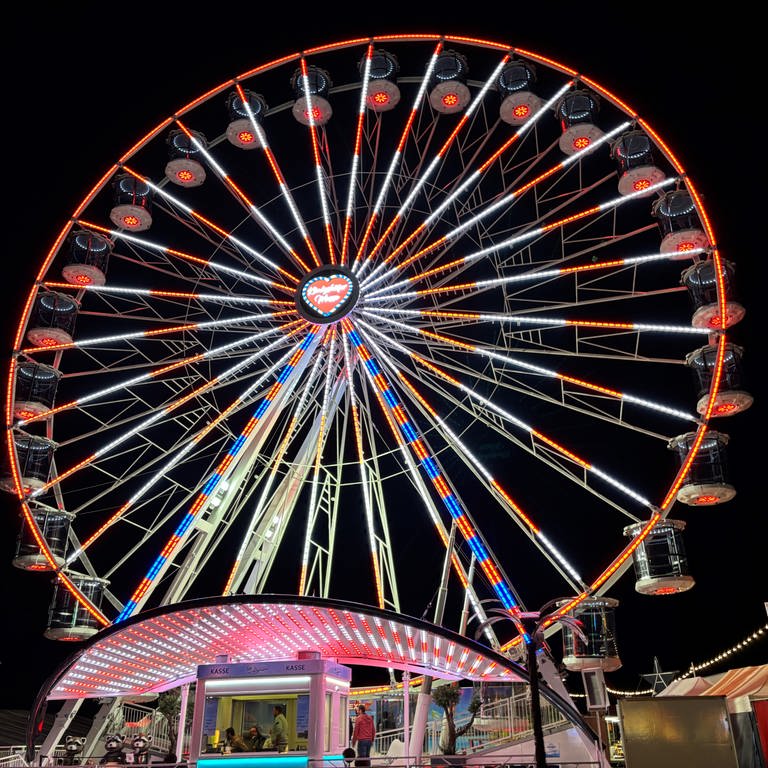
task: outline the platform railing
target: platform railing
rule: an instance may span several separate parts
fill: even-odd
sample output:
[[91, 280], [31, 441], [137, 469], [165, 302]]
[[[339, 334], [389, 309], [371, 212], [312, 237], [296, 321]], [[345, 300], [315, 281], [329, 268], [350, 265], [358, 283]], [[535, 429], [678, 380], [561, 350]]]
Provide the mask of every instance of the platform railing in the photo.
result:
[[[531, 700], [526, 688], [511, 697], [485, 704], [469, 729], [457, 740], [456, 753], [467, 754], [533, 738]], [[395, 756], [404, 742], [404, 729], [400, 727], [377, 733], [372, 748], [372, 754], [376, 756]], [[570, 723], [555, 706], [542, 699], [540, 707], [544, 733], [550, 733], [568, 727]], [[438, 755], [442, 752], [440, 744], [444, 726], [444, 721], [434, 720], [427, 724], [421, 752], [426, 755]], [[456, 719], [456, 727], [459, 731], [469, 721], [469, 714]]]

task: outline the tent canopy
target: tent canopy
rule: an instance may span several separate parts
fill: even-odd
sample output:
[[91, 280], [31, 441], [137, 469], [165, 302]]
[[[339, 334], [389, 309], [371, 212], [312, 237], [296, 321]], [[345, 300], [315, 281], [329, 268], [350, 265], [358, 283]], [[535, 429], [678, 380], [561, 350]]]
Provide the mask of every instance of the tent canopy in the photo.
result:
[[681, 679], [674, 682], [661, 692], [657, 696], [692, 696], [696, 695], [723, 696], [730, 700], [748, 696], [750, 700], [768, 699], [768, 664], [759, 666], [748, 667], [730, 670], [721, 675], [709, 678], [705, 677], [697, 677]]

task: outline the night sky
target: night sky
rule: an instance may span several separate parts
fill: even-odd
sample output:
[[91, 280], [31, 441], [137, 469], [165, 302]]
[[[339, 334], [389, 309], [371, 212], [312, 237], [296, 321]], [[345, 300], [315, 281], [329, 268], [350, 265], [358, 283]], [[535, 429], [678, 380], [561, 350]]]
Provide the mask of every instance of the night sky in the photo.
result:
[[[25, 300], [40, 263], [75, 206], [117, 157], [179, 106], [233, 76], [280, 55], [347, 38], [386, 33], [425, 32], [475, 36], [509, 44], [557, 59], [583, 72], [633, 105], [673, 150], [702, 193], [724, 256], [736, 264], [739, 296], [748, 313], [731, 337], [744, 348], [748, 388], [757, 400], [751, 409], [728, 422], [730, 471], [738, 495], [725, 505], [684, 511], [687, 550], [697, 584], [690, 592], [662, 599], [636, 595], [630, 574], [610, 593], [623, 603], [617, 633], [624, 667], [608, 676], [608, 685], [623, 691], [645, 686], [641, 676], [652, 671], [655, 656], [664, 670], [684, 670], [734, 645], [766, 623], [768, 518], [760, 480], [765, 468], [760, 443], [765, 399], [758, 328], [765, 275], [763, 189], [765, 143], [760, 115], [762, 76], [751, 61], [757, 34], [744, 23], [718, 17], [708, 30], [698, 4], [675, 4], [677, 18], [662, 18], [658, 4], [636, 12], [617, 10], [614, 2], [576, 17], [574, 4], [549, 4], [539, 12], [522, 10], [519, 3], [488, 13], [484, 20], [437, 4], [421, 5], [417, 16], [407, 3], [383, 3], [329, 12], [318, 2], [303, 14], [295, 3], [270, 9], [270, 15], [237, 16], [238, 6], [207, 6], [202, 14], [189, 5], [127, 5], [107, 17], [97, 3], [76, 3], [77, 9], [16, 8], [6, 23], [4, 45], [4, 200], [10, 215], [6, 217], [2, 314], [7, 359]], [[46, 577], [23, 572], [11, 566], [19, 524], [15, 500], [0, 496], [0, 563], [5, 601], [3, 642], [0, 651], [0, 707], [27, 708], [47, 674], [74, 649], [43, 638], [51, 587]], [[768, 661], [766, 640], [733, 657], [729, 666], [748, 666]]]

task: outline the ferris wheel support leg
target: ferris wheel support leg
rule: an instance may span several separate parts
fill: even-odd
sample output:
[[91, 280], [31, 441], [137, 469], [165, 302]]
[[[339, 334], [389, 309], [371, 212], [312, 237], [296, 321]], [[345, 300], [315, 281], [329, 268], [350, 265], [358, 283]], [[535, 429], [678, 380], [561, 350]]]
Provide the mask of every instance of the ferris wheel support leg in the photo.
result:
[[417, 699], [409, 743], [409, 754], [412, 756], [421, 756], [423, 748], [425, 729], [432, 699], [431, 692], [419, 692]]
[[86, 742], [83, 749], [83, 757], [92, 757], [97, 745], [103, 737], [105, 729], [110, 721], [110, 715], [118, 708], [122, 709], [122, 701], [118, 698], [104, 700], [99, 708], [98, 712], [94, 715], [91, 726], [86, 737]]
[[82, 699], [74, 699], [65, 701], [55, 718], [51, 729], [46, 736], [40, 748], [40, 759], [39, 764], [43, 766], [56, 764], [56, 759], [53, 753], [56, 747], [61, 741], [71, 722], [82, 704]]

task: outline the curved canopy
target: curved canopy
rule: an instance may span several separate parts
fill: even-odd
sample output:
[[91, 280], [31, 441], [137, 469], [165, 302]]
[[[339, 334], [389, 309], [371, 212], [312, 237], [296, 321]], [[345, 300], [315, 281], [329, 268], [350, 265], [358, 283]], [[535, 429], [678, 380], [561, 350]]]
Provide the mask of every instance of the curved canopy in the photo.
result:
[[484, 645], [449, 630], [418, 619], [356, 603], [293, 596], [264, 594], [256, 596], [232, 596], [195, 600], [151, 610], [108, 628], [93, 637], [58, 669], [41, 695], [50, 700], [135, 696], [169, 689], [195, 679], [198, 665], [214, 663], [225, 655], [230, 662], [294, 659], [300, 651], [315, 651], [342, 664], [378, 666], [454, 680], [511, 682], [528, 680], [525, 669]]

